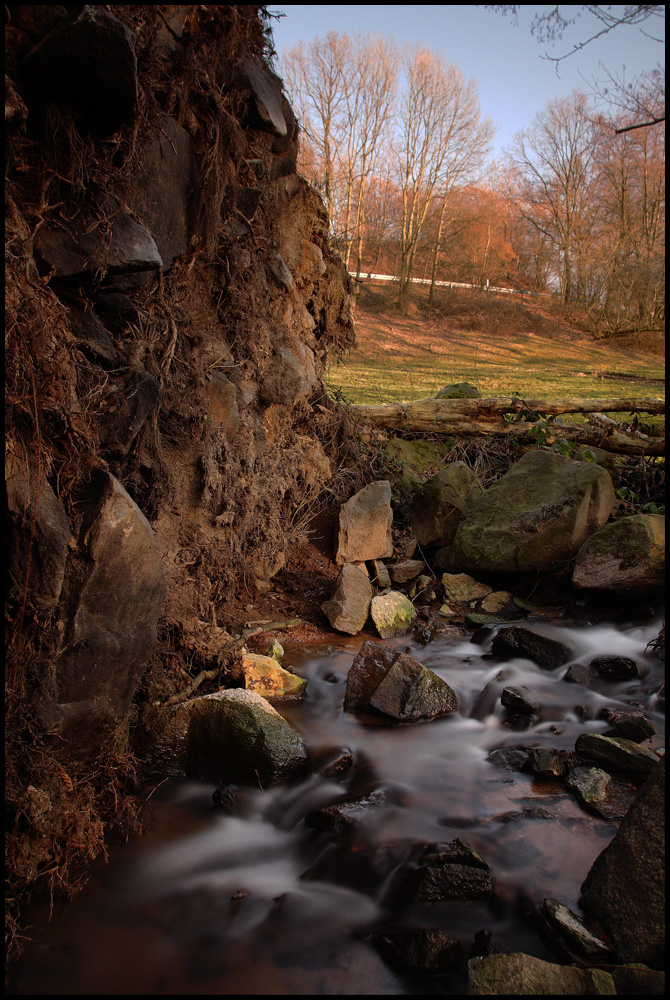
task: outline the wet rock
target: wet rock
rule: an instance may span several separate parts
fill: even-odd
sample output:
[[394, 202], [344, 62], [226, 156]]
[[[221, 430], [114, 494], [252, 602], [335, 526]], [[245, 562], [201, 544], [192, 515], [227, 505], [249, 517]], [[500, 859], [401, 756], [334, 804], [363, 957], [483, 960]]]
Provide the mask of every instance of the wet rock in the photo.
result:
[[591, 994], [614, 995], [616, 992], [611, 974], [597, 969], [581, 969], [553, 964], [521, 953], [515, 953], [472, 958], [468, 963], [468, 975], [467, 994], [472, 995], [584, 995]]
[[397, 583], [404, 583], [415, 579], [425, 567], [423, 560], [415, 560], [407, 559], [397, 563], [390, 567], [390, 575], [393, 581]]
[[387, 791], [380, 789], [353, 800], [334, 804], [308, 813], [305, 819], [305, 823], [308, 827], [323, 831], [340, 834], [358, 828], [372, 811], [389, 807], [397, 804], [396, 798]]
[[595, 671], [586, 665], [577, 663], [570, 666], [563, 678], [566, 682], [577, 683], [582, 685], [588, 687], [594, 683], [598, 676]]
[[253, 691], [270, 701], [283, 700], [294, 700], [303, 696], [307, 685], [307, 680], [282, 668], [274, 658], [258, 654], [247, 653], [242, 656], [241, 674], [244, 681], [245, 689]]
[[287, 781], [299, 775], [305, 768], [307, 755], [303, 742], [293, 728], [264, 698], [252, 691], [231, 689], [192, 699], [165, 712], [155, 727], [150, 755], [153, 762], [165, 772], [209, 781], [266, 787]]
[[424, 863], [410, 876], [404, 890], [405, 897], [409, 903], [423, 902], [464, 901], [490, 899], [493, 893], [493, 882], [488, 866], [482, 867], [456, 863], [439, 864], [434, 866]]
[[320, 606], [334, 629], [347, 634], [355, 635], [364, 627], [369, 615], [373, 591], [368, 577], [350, 562], [341, 568], [332, 597]]
[[487, 756], [486, 760], [497, 767], [518, 772], [531, 769], [531, 748], [515, 747], [505, 747], [494, 750]]
[[353, 766], [354, 758], [351, 750], [347, 748], [338, 751], [323, 763], [318, 772], [321, 776], [326, 778], [337, 777], [347, 772]]
[[240, 787], [234, 783], [221, 786], [214, 791], [212, 795], [212, 800], [215, 805], [226, 813], [234, 814], [242, 799], [243, 793]]
[[663, 587], [665, 567], [665, 517], [655, 514], [640, 514], [622, 518], [603, 527], [584, 542], [577, 555], [573, 576], [573, 584], [577, 589], [622, 594], [645, 593]]
[[391, 529], [393, 516], [391, 506], [391, 489], [390, 482], [383, 480], [366, 486], [341, 507], [339, 521], [339, 531], [336, 558], [337, 563], [353, 562], [389, 558], [393, 552]]
[[481, 599], [492, 593], [492, 588], [477, 581], [467, 574], [453, 574], [445, 573], [442, 577], [442, 584], [447, 600], [463, 602], [468, 602]]
[[53, 100], [66, 105], [82, 116], [93, 133], [105, 135], [112, 133], [133, 117], [137, 98], [137, 65], [135, 51], [135, 35], [126, 25], [100, 6], [84, 5], [61, 21], [26, 56], [21, 66], [29, 104]]
[[474, 474], [464, 462], [454, 462], [418, 487], [412, 507], [410, 523], [419, 543], [423, 546], [438, 545], [445, 547], [451, 545], [459, 524], [476, 499], [483, 494], [483, 489]]
[[452, 568], [470, 571], [515, 572], [544, 570], [572, 558], [589, 535], [604, 525], [617, 499], [608, 472], [595, 465], [572, 461], [556, 453], [533, 451], [526, 454], [508, 473], [495, 483], [475, 502], [458, 527], [452, 548]]
[[500, 670], [493, 679], [488, 682], [482, 690], [475, 698], [470, 714], [471, 718], [482, 720], [494, 712], [497, 703], [502, 693], [503, 685], [508, 676], [508, 672], [504, 670]]
[[378, 643], [366, 642], [354, 659], [348, 674], [344, 705], [345, 711], [350, 712], [374, 710], [398, 721], [420, 721], [451, 713], [457, 709], [456, 696], [448, 684], [427, 668], [405, 653], [400, 653]]
[[113, 476], [105, 473], [101, 478], [98, 504], [81, 541], [86, 557], [84, 565], [73, 565], [64, 584], [68, 591], [68, 605], [72, 610], [56, 665], [56, 682], [58, 711], [66, 727], [81, 724], [95, 739], [93, 720], [119, 722], [127, 715], [134, 693], [156, 644], [158, 618], [162, 610], [166, 592], [162, 563], [151, 526], [122, 486]]
[[145, 371], [134, 371], [124, 380], [123, 384], [110, 395], [104, 418], [101, 422], [100, 437], [102, 445], [120, 457], [125, 457], [129, 452], [135, 439], [158, 402], [160, 391], [156, 380]]
[[664, 877], [665, 837], [665, 761], [662, 757], [638, 793], [612, 842], [596, 859], [583, 884], [580, 906], [600, 922], [616, 943], [620, 959], [626, 962], [642, 962], [661, 968], [665, 960], [665, 900]]
[[613, 952], [611, 946], [590, 931], [575, 913], [556, 899], [545, 898], [540, 909], [541, 928], [548, 944], [563, 958], [568, 961], [587, 962], [594, 965], [598, 960], [603, 961]]
[[371, 941], [387, 961], [410, 972], [429, 974], [446, 973], [457, 967], [463, 959], [465, 954], [461, 941], [438, 928], [420, 928], [420, 929], [379, 932], [371, 935]]
[[569, 773], [566, 779], [566, 785], [585, 809], [609, 820], [622, 819], [626, 814], [635, 796], [635, 790], [626, 785], [614, 781], [607, 772], [595, 767], [574, 767]]
[[7, 566], [11, 583], [10, 594], [18, 601], [22, 601], [26, 583], [26, 574], [30, 565], [28, 580], [28, 598], [41, 615], [49, 616], [57, 606], [62, 591], [71, 535], [70, 523], [64, 509], [43, 474], [37, 479], [37, 469], [25, 458], [22, 462], [10, 452], [7, 456], [5, 468], [7, 508], [10, 526]]
[[509, 619], [498, 614], [490, 614], [468, 611], [464, 615], [465, 624], [469, 627], [475, 629], [483, 629], [483, 628], [507, 623]]
[[411, 631], [417, 616], [417, 612], [412, 603], [405, 595], [395, 591], [390, 591], [372, 598], [370, 609], [370, 613], [378, 633], [383, 638], [404, 635]]
[[426, 867], [437, 868], [453, 864], [482, 869], [488, 872], [489, 866], [479, 853], [469, 844], [459, 838], [449, 842], [429, 845], [422, 861]]
[[525, 807], [519, 810], [512, 810], [492, 816], [493, 821], [506, 824], [512, 822], [518, 822], [524, 820], [536, 819], [541, 820], [551, 820], [555, 818], [550, 812], [541, 807]]
[[561, 778], [568, 774], [570, 768], [574, 767], [578, 759], [576, 754], [564, 750], [548, 748], [535, 748], [531, 751], [532, 771], [539, 778], [552, 780]]
[[637, 663], [629, 658], [614, 655], [596, 657], [590, 661], [589, 667], [603, 677], [614, 680], [621, 680], [633, 678], [639, 676], [639, 669]]
[[531, 699], [528, 694], [528, 689], [524, 687], [521, 688], [509, 686], [503, 689], [501, 696], [501, 702], [503, 706], [511, 711], [529, 715], [536, 713], [539, 709], [539, 704], [535, 699]]
[[471, 398], [481, 398], [481, 393], [478, 388], [466, 382], [449, 384], [444, 387], [436, 394], [435, 398], [442, 399]]
[[499, 630], [492, 643], [492, 651], [495, 655], [521, 657], [528, 658], [544, 669], [550, 670], [562, 665], [571, 658], [572, 652], [565, 644], [522, 626], [509, 626]]
[[639, 744], [657, 733], [657, 726], [641, 712], [619, 712], [606, 708], [601, 711], [598, 717], [608, 722], [612, 728], [604, 732], [604, 736], [616, 736], [625, 738]]
[[642, 747], [632, 741], [619, 737], [612, 737], [591, 733], [585, 733], [578, 736], [575, 747], [578, 752], [601, 764], [605, 768], [618, 769], [632, 774], [648, 776], [658, 763], [658, 758], [651, 750]]

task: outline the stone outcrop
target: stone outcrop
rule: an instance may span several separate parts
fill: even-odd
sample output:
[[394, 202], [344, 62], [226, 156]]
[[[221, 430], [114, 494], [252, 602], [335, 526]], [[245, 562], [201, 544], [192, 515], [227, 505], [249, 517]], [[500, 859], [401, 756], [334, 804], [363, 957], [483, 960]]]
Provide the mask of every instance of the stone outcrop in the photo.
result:
[[573, 585], [579, 590], [593, 591], [624, 595], [651, 592], [663, 586], [665, 578], [665, 519], [663, 515], [641, 514], [622, 518], [603, 527], [584, 542], [577, 555], [573, 576]]
[[340, 571], [334, 592], [329, 601], [322, 603], [322, 609], [332, 627], [341, 632], [352, 635], [356, 634], [364, 627], [369, 615], [373, 592], [369, 578], [353, 564], [347, 562]]
[[418, 542], [423, 546], [449, 546], [453, 541], [457, 527], [474, 503], [484, 492], [475, 475], [464, 462], [453, 462], [419, 487], [414, 498], [410, 523]]
[[572, 461], [558, 454], [538, 450], [528, 453], [504, 476], [490, 487], [474, 504], [458, 526], [449, 558], [452, 570], [504, 572], [540, 571], [562, 566], [576, 556], [587, 537], [603, 526], [614, 506], [616, 498], [610, 475], [597, 465]]

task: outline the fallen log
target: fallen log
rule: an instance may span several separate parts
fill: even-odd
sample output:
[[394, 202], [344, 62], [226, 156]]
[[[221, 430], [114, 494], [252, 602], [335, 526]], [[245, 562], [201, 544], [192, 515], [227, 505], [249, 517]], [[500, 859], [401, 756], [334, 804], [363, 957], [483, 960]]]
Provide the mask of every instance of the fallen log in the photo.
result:
[[[644, 412], [664, 412], [664, 403], [658, 400], [635, 401], [631, 400], [520, 400], [514, 397], [489, 399], [465, 399], [449, 400], [427, 399], [404, 403], [352, 406], [350, 412], [361, 419], [371, 421], [384, 428], [418, 434], [433, 433], [457, 436], [480, 436], [513, 437], [521, 441], [535, 442], [537, 434], [537, 419], [509, 422], [504, 419], [504, 413], [531, 413], [554, 414], [572, 412], [601, 412], [605, 410], [624, 412], [640, 411], [644, 402]], [[665, 437], [651, 437], [639, 431], [620, 431], [614, 423], [605, 426], [569, 425], [551, 422], [546, 429], [548, 443], [555, 439], [568, 439], [578, 445], [597, 446], [617, 454], [659, 456], [665, 453]], [[653, 410], [645, 408], [653, 405]]]

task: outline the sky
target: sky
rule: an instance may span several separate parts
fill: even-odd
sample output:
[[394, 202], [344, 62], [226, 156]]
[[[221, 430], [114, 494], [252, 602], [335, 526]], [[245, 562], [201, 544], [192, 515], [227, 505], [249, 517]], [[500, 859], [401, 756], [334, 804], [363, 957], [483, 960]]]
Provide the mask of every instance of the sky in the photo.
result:
[[[664, 61], [664, 45], [645, 36], [637, 26], [623, 25], [556, 65], [542, 55], [560, 56], [597, 29], [598, 23], [587, 11], [582, 14], [575, 27], [566, 33], [562, 41], [549, 46], [537, 42], [530, 32], [530, 23], [535, 12], [550, 10], [550, 6], [521, 5], [516, 27], [511, 19], [476, 5], [299, 5], [269, 6], [269, 11], [286, 15], [272, 23], [277, 54], [301, 41], [307, 42], [330, 31], [388, 36], [398, 43], [418, 44], [440, 54], [446, 62], [457, 64], [466, 78], [478, 80], [481, 111], [492, 118], [497, 128], [494, 155], [499, 158], [517, 131], [528, 126], [549, 100], [568, 95], [576, 88], [588, 91], [594, 77], [604, 77], [599, 62], [618, 75], [624, 70], [627, 81]], [[645, 32], [664, 39], [664, 19], [650, 18], [641, 26]], [[583, 8], [576, 5], [564, 5], [561, 10], [570, 14]], [[624, 5], [613, 5], [612, 10], [624, 12]]]

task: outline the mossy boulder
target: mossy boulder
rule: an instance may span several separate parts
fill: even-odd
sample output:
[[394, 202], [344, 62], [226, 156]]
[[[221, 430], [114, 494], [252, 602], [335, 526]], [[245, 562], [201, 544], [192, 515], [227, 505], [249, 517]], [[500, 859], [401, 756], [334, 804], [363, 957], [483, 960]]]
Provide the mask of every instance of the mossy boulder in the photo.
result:
[[573, 584], [577, 589], [623, 594], [642, 593], [655, 590], [663, 586], [665, 577], [665, 517], [661, 515], [640, 514], [622, 518], [605, 526], [585, 540], [578, 552], [573, 575]]
[[466, 382], [449, 384], [444, 387], [437, 393], [435, 398], [440, 399], [477, 398], [481, 398], [481, 393], [478, 388]]
[[407, 634], [413, 626], [417, 616], [417, 612], [412, 603], [405, 595], [396, 591], [389, 591], [383, 594], [373, 597], [371, 602], [370, 613], [378, 633], [383, 638], [387, 638]]
[[616, 497], [610, 476], [605, 470], [594, 464], [574, 461], [555, 453], [534, 451], [528, 453], [505, 475], [476, 500], [457, 528], [450, 556], [451, 570], [502, 572], [520, 572], [561, 568], [575, 556], [586, 539], [605, 524], [616, 502]]
[[473, 503], [483, 495], [484, 490], [474, 474], [465, 463], [459, 461], [451, 464], [431, 478], [418, 490], [413, 503], [411, 519], [411, 527], [420, 545], [424, 546], [433, 545], [448, 546], [453, 540], [458, 526], [472, 507]]

